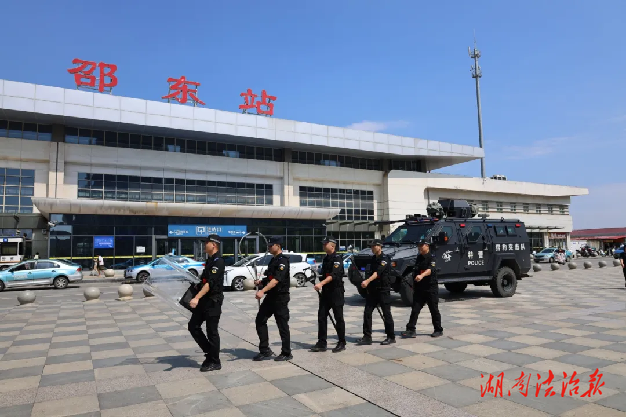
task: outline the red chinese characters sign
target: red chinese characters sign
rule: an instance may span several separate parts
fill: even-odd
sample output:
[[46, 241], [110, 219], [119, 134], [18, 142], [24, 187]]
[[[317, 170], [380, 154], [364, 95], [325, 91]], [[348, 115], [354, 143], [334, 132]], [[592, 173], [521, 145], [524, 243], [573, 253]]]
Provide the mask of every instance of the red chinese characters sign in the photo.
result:
[[256, 109], [256, 114], [261, 115], [273, 116], [274, 104], [271, 102], [276, 100], [276, 96], [269, 96], [266, 91], [267, 90], [262, 90], [261, 96], [261, 100], [254, 101], [259, 96], [253, 93], [252, 89], [247, 89], [247, 91], [240, 94], [240, 96], [244, 98], [244, 104], [239, 105], [239, 109], [242, 109], [243, 113], [247, 113], [249, 109]]
[[[173, 78], [168, 78], [168, 83], [175, 83], [170, 85], [170, 94], [162, 97], [164, 99], [173, 99], [182, 104], [187, 103], [189, 97], [194, 103], [194, 107], [196, 103], [203, 105], [206, 104], [197, 97], [197, 89], [201, 84], [197, 82], [187, 81], [185, 76], [181, 76], [179, 79]], [[190, 85], [193, 88], [189, 88]]]
[[[85, 87], [104, 92], [105, 88], [111, 89], [117, 85], [118, 79], [114, 74], [118, 67], [114, 64], [108, 64], [101, 62], [97, 64], [93, 61], [87, 61], [76, 58], [71, 62], [74, 64], [78, 64], [78, 66], [67, 70], [69, 73], [74, 75], [75, 80], [77, 87]], [[97, 76], [94, 74], [96, 71], [96, 67], [98, 70]]]

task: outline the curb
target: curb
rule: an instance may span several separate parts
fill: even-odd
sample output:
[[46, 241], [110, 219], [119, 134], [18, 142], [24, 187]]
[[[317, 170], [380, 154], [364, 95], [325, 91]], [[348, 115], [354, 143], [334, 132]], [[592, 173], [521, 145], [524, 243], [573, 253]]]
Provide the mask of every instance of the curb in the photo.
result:
[[122, 277], [117, 278], [113, 277], [115, 278], [104, 278], [100, 279], [90, 278], [85, 278], [84, 279], [76, 283], [98, 284], [96, 283], [122, 283], [131, 282], [130, 280], [126, 280], [126, 279]]

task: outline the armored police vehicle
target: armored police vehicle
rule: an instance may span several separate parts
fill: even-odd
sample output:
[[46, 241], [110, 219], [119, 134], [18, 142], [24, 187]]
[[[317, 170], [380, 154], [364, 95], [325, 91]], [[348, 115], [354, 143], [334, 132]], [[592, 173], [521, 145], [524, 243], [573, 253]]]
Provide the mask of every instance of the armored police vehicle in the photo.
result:
[[[517, 282], [527, 275], [531, 267], [531, 255], [529, 239], [524, 224], [518, 220], [504, 219], [490, 219], [485, 215], [476, 218], [476, 208], [463, 200], [440, 199], [438, 203], [430, 203], [427, 208], [428, 216], [410, 215], [403, 221], [384, 221], [389, 224], [394, 223], [405, 222], [383, 240], [383, 252], [391, 257], [390, 283], [392, 290], [399, 292], [404, 303], [408, 305], [412, 304], [413, 294], [413, 269], [418, 252], [417, 242], [424, 240], [431, 243], [431, 251], [435, 257], [438, 282], [444, 285], [447, 290], [453, 293], [462, 293], [470, 283], [476, 286], [490, 286], [494, 295], [501, 297], [512, 297], [516, 290]], [[370, 249], [355, 254], [348, 274], [350, 282], [355, 285], [361, 295], [365, 297], [365, 289], [361, 289], [361, 284], [369, 270], [369, 264], [372, 254]]]

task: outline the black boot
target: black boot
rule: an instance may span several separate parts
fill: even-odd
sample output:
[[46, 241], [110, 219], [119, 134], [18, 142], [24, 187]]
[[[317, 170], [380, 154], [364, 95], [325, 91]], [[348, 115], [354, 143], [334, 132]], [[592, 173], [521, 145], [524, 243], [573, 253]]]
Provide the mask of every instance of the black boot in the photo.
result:
[[327, 346], [318, 341], [310, 350], [312, 352], [324, 352], [327, 350]]
[[290, 354], [286, 354], [281, 352], [282, 353], [273, 360], [278, 361], [286, 361], [294, 359], [292, 358], [294, 357]]
[[256, 355], [253, 359], [253, 361], [261, 361], [270, 359], [273, 355], [274, 357], [274, 353], [270, 350], [270, 351], [264, 353], [260, 353]]
[[393, 338], [387, 337], [382, 343], [381, 341], [381, 345], [386, 345], [395, 344], [396, 342], [395, 338]]
[[205, 372], [210, 370], [208, 369], [214, 364], [207, 358], [209, 357], [205, 357], [205, 359], [202, 364], [200, 370], [201, 372]]
[[334, 353], [338, 353], [345, 350], [346, 348], [346, 342], [345, 342], [342, 341], [338, 342], [335, 348], [333, 348], [332, 352]]
[[432, 333], [431, 336], [432, 337], [434, 338], [439, 337], [443, 335], [443, 331], [436, 331]]
[[416, 338], [417, 334], [416, 335], [416, 331], [412, 331], [409, 330], [401, 332], [401, 336], [404, 338]]
[[372, 344], [372, 340], [371, 337], [368, 337], [364, 336], [356, 341], [357, 344], [360, 345], [370, 345]]

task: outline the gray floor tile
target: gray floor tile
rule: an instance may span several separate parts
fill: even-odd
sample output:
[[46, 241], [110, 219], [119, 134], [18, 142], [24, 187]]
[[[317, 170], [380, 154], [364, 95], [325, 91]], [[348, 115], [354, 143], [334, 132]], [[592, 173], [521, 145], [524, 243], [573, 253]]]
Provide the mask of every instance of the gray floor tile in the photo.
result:
[[115, 408], [161, 400], [162, 399], [158, 391], [155, 386], [146, 386], [144, 387], [135, 388], [114, 392], [104, 393], [98, 394], [101, 410]]
[[[502, 353], [497, 353], [486, 357], [490, 359], [518, 366], [522, 366], [536, 362], [543, 361], [544, 359], [524, 354], [509, 352]], [[507, 369], [507, 374], [509, 372]]]
[[291, 397], [282, 397], [279, 398], [238, 407], [244, 415], [248, 416], [271, 417], [286, 416], [284, 417], [297, 416], [310, 416], [315, 414], [307, 407]]
[[[117, 331], [113, 332], [107, 332], [103, 333], [89, 334], [89, 338], [92, 339], [100, 338], [119, 337], [124, 335], [121, 332]], [[125, 339], [128, 341], [128, 338]]]
[[130, 342], [131, 341], [137, 341], [149, 339], [153, 339], [160, 338], [159, 334], [155, 332], [152, 332], [148, 334], [130, 335], [126, 336], [125, 339]]
[[414, 371], [414, 369], [403, 366], [394, 362], [388, 361], [384, 361], [380, 362], [359, 366], [358, 368], [362, 370], [380, 377], [383, 377], [397, 374], [406, 373]]
[[444, 336], [445, 337], [434, 338], [426, 342], [430, 343], [428, 344], [436, 345], [440, 347], [449, 348], [456, 348], [468, 345], [470, 345], [470, 343], [452, 339]]
[[590, 325], [594, 323], [590, 323], [589, 325], [579, 325], [572, 327], [572, 329], [581, 330], [579, 331], [598, 332], [602, 332], [606, 330], [606, 328], [599, 327]]
[[480, 395], [480, 390], [468, 388], [468, 387], [452, 383], [447, 384], [423, 390], [420, 393], [455, 407], [460, 408], [479, 402], [484, 399]]
[[485, 345], [500, 349], [507, 350], [513, 350], [523, 348], [528, 346], [528, 344], [525, 344], [511, 341], [503, 340], [493, 340], [495, 341], [486, 342], [482, 344]]
[[55, 337], [70, 336], [87, 334], [87, 330], [73, 330], [69, 331], [56, 331], [53, 333], [53, 337]]
[[424, 354], [427, 356], [448, 362], [449, 363], [454, 363], [477, 358], [476, 356], [458, 351], [453, 349], [449, 349], [447, 350], [443, 350], [435, 352]]
[[23, 346], [36, 344], [40, 344], [51, 343], [51, 338], [34, 338], [36, 339], [14, 340], [12, 346]]
[[63, 363], [67, 363], [76, 361], [91, 360], [91, 353], [79, 353], [75, 354], [62, 355], [60, 356], [47, 357], [46, 361], [46, 365], [58, 364]]
[[273, 380], [271, 383], [284, 392], [292, 396], [297, 394], [316, 391], [333, 387], [334, 385], [314, 375], [301, 375], [288, 378]]
[[133, 350], [136, 354], [140, 354], [161, 352], [173, 350], [173, 348], [168, 344], [158, 344], [160, 345], [156, 345], [137, 347], [133, 348]]
[[480, 372], [475, 370], [458, 365], [454, 364], [445, 365], [428, 368], [423, 370], [423, 372], [430, 374], [449, 380], [454, 381], [458, 381], [473, 378], [480, 377]]
[[517, 336], [518, 334], [513, 333], [505, 331], [497, 330], [488, 330], [490, 331], [485, 331], [479, 332], [479, 334], [484, 335], [495, 338], [502, 339], [513, 337]]
[[589, 347], [569, 343], [561, 342], [551, 342], [553, 343], [548, 343], [541, 345], [544, 347], [550, 348], [571, 353], [578, 353], [584, 351], [589, 350]]
[[598, 333], [594, 334], [591, 334], [584, 337], [589, 338], [597, 340], [613, 342], [625, 342], [626, 340], [626, 336], [608, 334], [604, 333]]
[[124, 356], [122, 357], [117, 357], [101, 359], [94, 360], [92, 361], [94, 369], [99, 368], [118, 366], [125, 365], [132, 365], [141, 364], [140, 360], [134, 356]]
[[348, 407], [333, 410], [321, 414], [321, 416], [334, 417], [334, 416], [341, 417], [391, 417], [395, 415], [369, 402], [363, 403]]
[[2, 360], [6, 361], [13, 360], [21, 360], [42, 357], [46, 357], [49, 350], [43, 350], [41, 351], [18, 352], [17, 353], [5, 354], [2, 356]]
[[626, 412], [626, 403], [625, 399], [626, 395], [624, 393], [620, 393], [598, 400], [597, 403], [604, 406]]
[[524, 325], [524, 327], [541, 331], [552, 331], [556, 329], [558, 329], [558, 327], [542, 324], [531, 324], [529, 325]]
[[95, 352], [113, 350], [119, 349], [130, 348], [129, 344], [126, 342], [121, 342], [119, 343], [109, 343], [94, 345], [91, 346], [91, 352]]
[[32, 402], [31, 404], [27, 404], [0, 408], [0, 417], [30, 417], [33, 406]]
[[617, 352], [626, 353], [626, 344], [622, 343], [615, 343], [617, 344], [613, 344], [602, 347], [602, 349], [615, 351]]
[[89, 343], [87, 339], [82, 340], [74, 341], [69, 341], [52, 343], [50, 344], [49, 349], [57, 349], [70, 348], [80, 346], [89, 346]]
[[232, 408], [233, 406], [226, 396], [219, 392], [215, 391], [205, 393], [201, 393], [183, 397], [170, 399], [167, 400], [167, 406], [173, 416], [194, 416], [221, 409]]
[[366, 352], [369, 354], [379, 357], [383, 359], [390, 360], [397, 359], [414, 355], [415, 353], [410, 351], [395, 347], [387, 347], [389, 348], [375, 349]]
[[265, 380], [256, 373], [248, 370], [218, 375], [209, 374], [207, 377], [210, 382], [219, 390], [239, 386], [243, 386], [251, 384], [264, 382]]
[[609, 361], [589, 356], [577, 354], [569, 354], [554, 359], [552, 360], [560, 362], [574, 365], [588, 368], [590, 369], [601, 368], [611, 364], [616, 363], [613, 361]]
[[37, 366], [17, 368], [6, 370], [2, 370], [0, 373], [0, 380], [10, 379], [24, 377], [41, 375], [43, 371], [43, 365], [41, 366]]
[[588, 402], [570, 396], [561, 397], [559, 388], [555, 384], [554, 386], [555, 396], [545, 398], [544, 393], [544, 388], [537, 398], [534, 391], [535, 389], [531, 382], [527, 397], [522, 396], [519, 392], [515, 392], [511, 391], [511, 396], [506, 398], [506, 399], [547, 413], [553, 415], [558, 416], [566, 412], [584, 405]]
[[99, 417], [101, 416], [101, 412], [99, 411], [93, 411], [95, 412], [90, 412], [82, 414], [72, 415], [69, 416], [71, 417]]
[[544, 338], [555, 341], [559, 341], [571, 338], [573, 337], [570, 335], [563, 334], [556, 332], [541, 332], [543, 333], [532, 334], [535, 336], [542, 338]]
[[87, 370], [83, 371], [71, 372], [47, 375], [43, 375], [38, 386], [42, 387], [60, 385], [72, 383], [86, 382], [95, 380], [94, 371], [92, 370]]

